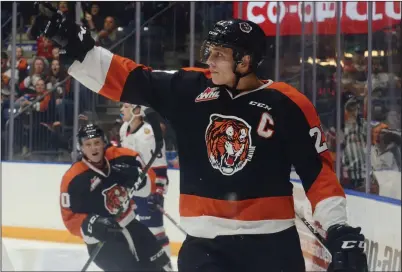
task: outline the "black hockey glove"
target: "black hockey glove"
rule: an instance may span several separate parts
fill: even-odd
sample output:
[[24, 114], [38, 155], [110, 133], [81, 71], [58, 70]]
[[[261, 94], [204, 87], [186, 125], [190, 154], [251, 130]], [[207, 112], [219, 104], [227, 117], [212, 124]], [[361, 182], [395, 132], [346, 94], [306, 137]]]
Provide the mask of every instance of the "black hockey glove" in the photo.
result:
[[119, 164], [114, 164], [111, 166], [112, 170], [113, 171], [118, 175], [120, 180], [123, 185], [127, 187], [132, 188], [134, 187], [137, 191], [144, 187], [146, 185], [147, 179], [145, 178], [144, 180], [140, 180], [139, 177], [141, 170], [138, 165], [133, 165], [125, 163], [117, 163]]
[[368, 272], [367, 260], [366, 255], [364, 252], [364, 247], [365, 239], [364, 235], [360, 233], [362, 229], [359, 227], [355, 228], [345, 225], [333, 225], [328, 230], [326, 244], [332, 256], [332, 261], [329, 266], [327, 272], [334, 272]]
[[87, 216], [82, 225], [83, 233], [87, 236], [93, 237], [98, 240], [104, 242], [110, 240], [115, 240], [121, 233], [122, 227], [112, 218], [106, 217], [102, 217], [98, 215], [91, 214]]
[[67, 19], [65, 15], [51, 6], [50, 2], [42, 1], [44, 2], [35, 2], [35, 6], [39, 9], [39, 14], [36, 18], [30, 32], [31, 36], [35, 39], [42, 35], [50, 39], [60, 45], [65, 52], [61, 52], [61, 57], [68, 58], [82, 62], [88, 52], [94, 47], [95, 43], [94, 39], [90, 36], [90, 31], [84, 27], [77, 24], [71, 20]]
[[152, 212], [156, 211], [157, 209], [156, 205], [158, 205], [163, 206], [164, 198], [163, 194], [157, 190], [157, 192], [150, 195], [147, 199], [148, 207], [149, 205], [148, 209]]

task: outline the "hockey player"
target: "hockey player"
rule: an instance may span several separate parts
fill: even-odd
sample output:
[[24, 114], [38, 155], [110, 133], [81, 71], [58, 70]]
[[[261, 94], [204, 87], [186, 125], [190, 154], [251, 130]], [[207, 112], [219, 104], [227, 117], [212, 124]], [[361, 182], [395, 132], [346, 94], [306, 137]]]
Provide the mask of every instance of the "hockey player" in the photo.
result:
[[50, 20], [45, 20], [44, 34], [64, 47], [67, 55], [75, 60], [69, 69], [69, 74], [93, 91], [112, 100], [150, 106], [170, 121], [177, 135], [180, 161], [180, 208], [181, 224], [188, 234], [180, 250], [178, 262], [179, 271], [293, 271], [306, 271], [295, 221], [291, 184], [288, 178], [293, 164], [301, 179], [307, 196], [311, 203], [315, 218], [327, 232], [326, 243], [332, 254], [331, 271], [367, 271], [367, 262], [364, 252], [364, 239], [360, 228], [347, 225], [345, 194], [336, 177], [317, 114], [311, 102], [301, 93], [287, 84], [257, 78], [255, 71], [261, 61], [265, 47], [265, 34], [257, 24], [242, 20], [219, 21], [209, 33], [202, 47], [203, 59], [210, 69], [184, 68], [173, 74], [153, 71], [149, 68], [97, 46], [86, 29], [61, 18], [61, 14], [54, 14]]
[[[136, 204], [136, 213], [139, 217], [140, 222], [147, 226], [155, 236], [170, 258], [170, 249], [169, 240], [166, 235], [163, 223], [163, 214], [153, 206], [157, 204], [163, 207], [163, 195], [166, 194], [168, 187], [167, 164], [165, 144], [160, 153], [152, 164], [152, 169], [156, 174], [156, 192], [147, 198], [139, 197], [133, 197]], [[154, 153], [155, 147], [155, 141], [152, 126], [148, 123], [144, 121], [144, 107], [127, 103], [123, 103], [121, 110], [121, 116], [124, 123], [120, 128], [120, 136], [121, 146], [134, 150], [138, 152], [143, 161], [149, 161]]]
[[136, 152], [125, 148], [121, 148], [108, 145], [103, 131], [97, 125], [89, 124], [79, 129], [78, 136], [79, 149], [82, 154], [81, 160], [74, 163], [62, 178], [60, 200], [62, 218], [67, 229], [74, 235], [82, 237], [87, 246], [90, 255], [100, 241], [105, 243], [94, 261], [98, 266], [105, 271], [169, 271], [170, 260], [147, 227], [135, 220], [134, 203], [130, 198], [130, 191], [134, 190], [135, 195], [145, 197], [155, 190], [155, 173], [151, 170], [147, 173], [147, 177], [143, 181], [139, 177], [143, 163]]

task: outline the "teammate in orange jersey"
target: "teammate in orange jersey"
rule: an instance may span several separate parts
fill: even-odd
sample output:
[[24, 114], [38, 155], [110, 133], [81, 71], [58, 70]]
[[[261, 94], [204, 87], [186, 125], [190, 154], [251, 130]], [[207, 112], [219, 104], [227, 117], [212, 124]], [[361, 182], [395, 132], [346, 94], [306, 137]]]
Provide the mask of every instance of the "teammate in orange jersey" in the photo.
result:
[[177, 134], [180, 163], [180, 213], [182, 226], [188, 233], [180, 251], [178, 261], [179, 271], [279, 271], [306, 271], [296, 226], [291, 184], [289, 176], [293, 164], [301, 179], [308, 198], [311, 203], [315, 218], [327, 232], [327, 245], [333, 256], [330, 271], [367, 271], [367, 262], [364, 252], [364, 237], [358, 228], [347, 225], [345, 196], [333, 170], [330, 156], [315, 108], [305, 96], [287, 84], [259, 79], [255, 73], [262, 60], [265, 47], [265, 35], [259, 26], [251, 21], [237, 20], [219, 21], [209, 33], [202, 47], [202, 59], [210, 69], [184, 68], [175, 73], [153, 72], [149, 68], [97, 46], [86, 29], [62, 19], [62, 15], [55, 13], [50, 20], [46, 20], [45, 35], [63, 46], [68, 57], [75, 59], [69, 70], [69, 74], [93, 91], [113, 100], [150, 106], [170, 121]]
[[81, 128], [78, 134], [78, 141], [82, 155], [82, 159], [72, 165], [70, 169], [64, 174], [61, 185], [60, 201], [62, 218], [67, 229], [74, 235], [81, 237], [87, 245], [89, 254], [93, 252], [99, 242], [106, 242], [94, 261], [102, 270], [109, 271], [170, 271], [170, 260], [154, 236], [147, 227], [136, 220], [134, 212], [134, 203], [131, 199], [130, 191], [133, 187], [134, 195], [144, 197], [155, 191], [155, 174], [151, 169], [144, 180], [139, 179], [139, 173], [144, 165], [136, 152], [125, 148], [120, 148], [108, 145], [103, 131], [95, 125], [90, 124]]

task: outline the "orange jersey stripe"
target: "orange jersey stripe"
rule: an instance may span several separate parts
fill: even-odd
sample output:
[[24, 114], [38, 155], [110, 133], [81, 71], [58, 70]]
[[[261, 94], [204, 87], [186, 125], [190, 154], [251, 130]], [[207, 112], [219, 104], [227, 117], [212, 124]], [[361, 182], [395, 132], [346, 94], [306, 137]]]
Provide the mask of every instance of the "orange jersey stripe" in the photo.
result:
[[[344, 191], [337, 178], [333, 168], [333, 161], [329, 149], [319, 154], [322, 162], [322, 168], [319, 174], [309, 190], [306, 194], [311, 203], [313, 212], [314, 212], [317, 203], [326, 198], [337, 196], [345, 197]], [[289, 85], [281, 82], [275, 82], [269, 86], [270, 89], [274, 89], [285, 95], [295, 103], [302, 111], [310, 127], [317, 127], [321, 129], [321, 123], [314, 107], [307, 97]], [[322, 142], [326, 141], [324, 132], [322, 134]]]
[[64, 224], [71, 234], [82, 237], [81, 232], [81, 226], [83, 222], [87, 216], [87, 214], [80, 214], [74, 213], [68, 208], [63, 207], [63, 202], [70, 201], [63, 198], [66, 197], [62, 195], [65, 193], [68, 193], [68, 188], [71, 181], [77, 176], [84, 172], [89, 168], [82, 162], [77, 162], [69, 169], [63, 177], [61, 185], [61, 200], [60, 198], [61, 213]]
[[141, 67], [146, 70], [150, 68], [144, 67], [146, 66], [136, 64], [135, 62], [131, 60], [117, 55], [113, 55], [105, 80], [103, 87], [102, 87], [98, 93], [112, 100], [116, 101], [120, 101], [121, 93], [122, 95], [123, 88], [129, 75], [131, 71], [138, 67]]
[[269, 197], [252, 199], [237, 201], [220, 200], [196, 196], [194, 195], [180, 194], [180, 215], [184, 217], [211, 216], [222, 218], [247, 221], [251, 221], [277, 219], [291, 219], [295, 217], [293, 198], [292, 196]]
[[136, 152], [130, 149], [121, 147], [110, 146], [110, 147], [106, 149], [105, 156], [108, 160], [112, 160], [122, 156], [128, 156], [137, 157], [139, 154]]
[[207, 69], [200, 68], [196, 67], [185, 67], [187, 68], [182, 68], [182, 70], [187, 71], [189, 71], [200, 72], [204, 74], [206, 78], [210, 79], [211, 77], [211, 72]]

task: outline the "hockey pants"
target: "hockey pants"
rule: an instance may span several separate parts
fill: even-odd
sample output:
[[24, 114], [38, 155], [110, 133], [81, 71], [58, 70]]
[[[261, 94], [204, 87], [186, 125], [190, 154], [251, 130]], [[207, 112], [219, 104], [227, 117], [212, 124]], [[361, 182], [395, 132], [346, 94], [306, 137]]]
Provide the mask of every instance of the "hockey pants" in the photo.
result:
[[179, 272], [242, 272], [247, 271], [258, 272], [262, 271], [277, 272], [305, 272], [305, 264], [296, 227], [292, 227], [281, 232], [273, 234], [245, 235], [219, 236], [213, 239], [209, 239], [187, 236], [179, 252], [178, 264]]
[[[141, 223], [148, 227], [155, 236], [160, 244], [165, 250], [170, 257], [170, 249], [169, 240], [165, 232], [163, 217], [163, 214], [159, 210], [155, 209], [156, 210], [151, 210], [146, 198], [138, 197], [133, 197], [135, 203], [137, 208], [136, 208], [135, 212], [138, 216]], [[164, 207], [164, 203], [161, 203], [161, 206]]]
[[[105, 271], [166, 271], [162, 268], [170, 264], [170, 260], [162, 248], [157, 241], [154, 235], [150, 232], [148, 228], [136, 220], [134, 220], [126, 227], [130, 234], [134, 243], [135, 249], [138, 256], [139, 262], [130, 250], [126, 238], [119, 235], [116, 240], [106, 242], [94, 261], [98, 267]], [[89, 254], [96, 248], [96, 244], [87, 245]]]

